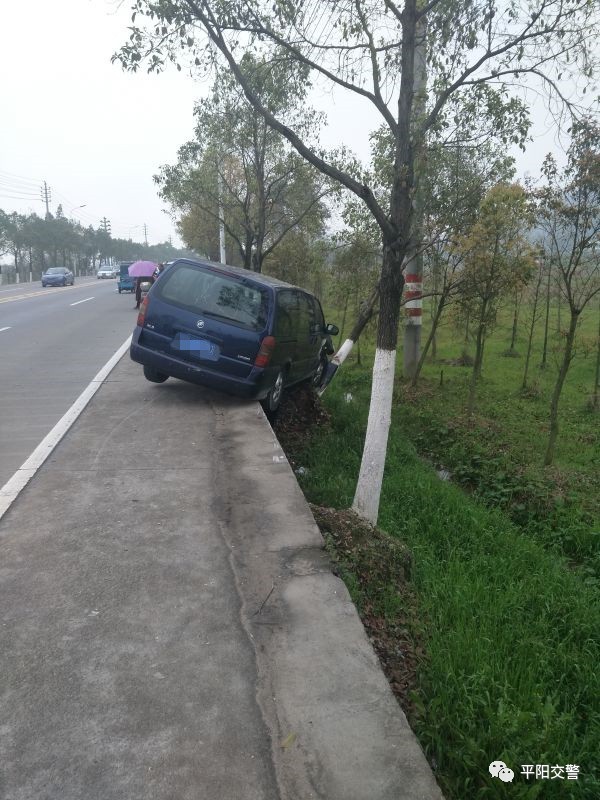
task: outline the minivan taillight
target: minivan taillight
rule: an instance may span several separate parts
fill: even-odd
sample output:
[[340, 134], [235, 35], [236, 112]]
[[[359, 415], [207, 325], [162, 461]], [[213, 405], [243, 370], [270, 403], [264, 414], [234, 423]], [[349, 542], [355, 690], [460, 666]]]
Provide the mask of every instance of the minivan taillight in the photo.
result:
[[254, 365], [263, 368], [267, 366], [273, 353], [276, 343], [275, 337], [271, 336], [265, 336], [261, 343], [259, 351], [255, 359]]
[[141, 327], [143, 326], [149, 303], [149, 298], [147, 295], [143, 300], [140, 307], [138, 316], [137, 321], [137, 325]]

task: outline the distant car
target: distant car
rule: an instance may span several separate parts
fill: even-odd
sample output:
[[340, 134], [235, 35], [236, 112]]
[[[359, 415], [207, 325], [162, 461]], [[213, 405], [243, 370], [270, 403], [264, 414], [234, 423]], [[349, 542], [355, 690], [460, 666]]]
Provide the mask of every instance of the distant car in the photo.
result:
[[118, 267], [110, 265], [105, 265], [100, 267], [97, 273], [97, 278], [100, 279], [113, 278], [117, 277], [118, 271]]
[[284, 388], [306, 381], [320, 385], [331, 347], [331, 337], [339, 333], [336, 325], [326, 325], [319, 300], [304, 289], [246, 270], [226, 265], [182, 259], [174, 262], [151, 288], [142, 303], [130, 349], [131, 359], [143, 365], [145, 377], [151, 382], [162, 383], [170, 376], [241, 396], [259, 399], [268, 412], [274, 412], [279, 405]]
[[74, 285], [74, 276], [72, 272], [66, 268], [62, 267], [50, 267], [41, 275], [41, 281], [42, 287], [51, 286], [59, 286]]

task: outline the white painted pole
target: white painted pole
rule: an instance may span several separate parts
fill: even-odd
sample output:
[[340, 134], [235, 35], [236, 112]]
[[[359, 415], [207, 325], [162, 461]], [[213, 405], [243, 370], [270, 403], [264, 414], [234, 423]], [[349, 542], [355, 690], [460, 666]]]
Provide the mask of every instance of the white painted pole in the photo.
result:
[[396, 357], [396, 350], [385, 350], [377, 347], [374, 362], [370, 407], [360, 470], [352, 509], [360, 516], [373, 525], [377, 524], [378, 510], [384, 471], [389, 429], [391, 422], [391, 414]]

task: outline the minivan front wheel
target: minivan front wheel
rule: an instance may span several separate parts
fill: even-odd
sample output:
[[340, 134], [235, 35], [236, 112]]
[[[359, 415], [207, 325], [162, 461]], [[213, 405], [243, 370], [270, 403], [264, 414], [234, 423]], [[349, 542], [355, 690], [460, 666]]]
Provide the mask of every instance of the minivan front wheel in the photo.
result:
[[327, 356], [323, 353], [321, 353], [319, 364], [313, 376], [312, 381], [312, 386], [315, 388], [319, 388], [321, 384], [326, 366], [327, 366], [328, 362]]
[[163, 383], [168, 379], [168, 375], [164, 373], [158, 371], [144, 364], [143, 371], [144, 375], [147, 380], [154, 383]]
[[279, 372], [273, 386], [270, 390], [263, 402], [263, 405], [266, 411], [272, 413], [276, 411], [280, 404], [283, 392], [284, 376], [282, 371]]

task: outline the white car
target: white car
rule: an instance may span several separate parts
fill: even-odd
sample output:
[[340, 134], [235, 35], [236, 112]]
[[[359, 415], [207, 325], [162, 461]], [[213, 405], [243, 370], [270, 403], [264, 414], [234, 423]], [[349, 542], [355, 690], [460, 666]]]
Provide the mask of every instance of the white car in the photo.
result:
[[97, 273], [97, 279], [114, 278], [117, 276], [117, 267], [109, 265], [105, 265], [100, 267]]

